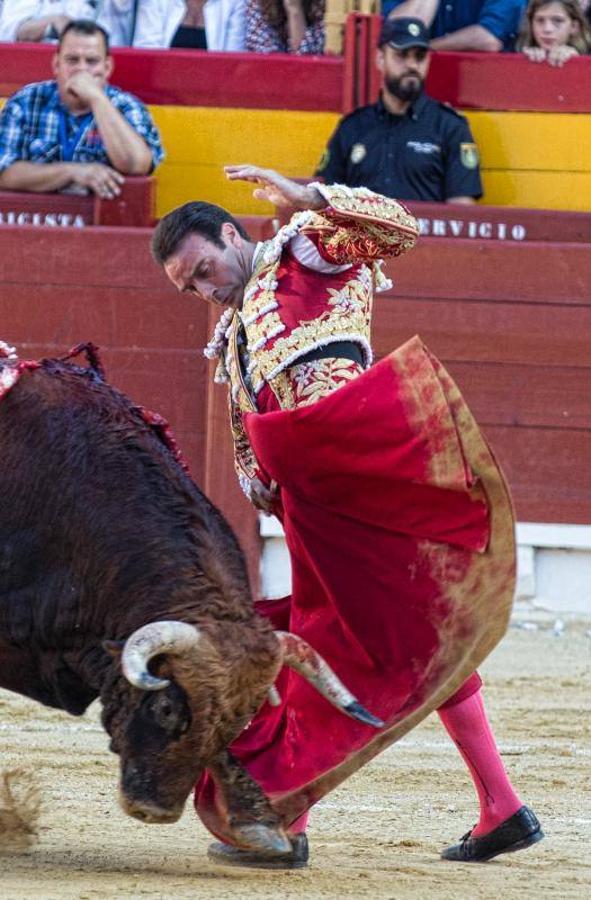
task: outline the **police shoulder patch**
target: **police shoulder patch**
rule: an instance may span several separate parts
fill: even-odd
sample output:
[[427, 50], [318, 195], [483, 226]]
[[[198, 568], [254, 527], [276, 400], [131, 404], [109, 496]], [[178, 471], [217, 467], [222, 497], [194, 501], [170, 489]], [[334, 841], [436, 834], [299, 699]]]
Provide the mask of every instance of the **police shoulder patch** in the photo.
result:
[[360, 163], [366, 155], [367, 151], [365, 145], [361, 143], [355, 143], [352, 147], [350, 153], [350, 159], [351, 163], [356, 164]]
[[476, 169], [479, 163], [479, 155], [477, 145], [471, 142], [462, 142], [460, 145], [460, 156], [462, 165], [469, 169]]

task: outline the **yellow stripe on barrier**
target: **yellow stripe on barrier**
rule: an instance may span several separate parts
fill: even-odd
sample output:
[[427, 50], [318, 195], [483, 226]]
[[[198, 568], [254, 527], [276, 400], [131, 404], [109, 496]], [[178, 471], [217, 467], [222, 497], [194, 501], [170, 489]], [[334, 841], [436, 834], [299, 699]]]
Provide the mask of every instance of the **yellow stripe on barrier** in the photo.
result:
[[[305, 177], [312, 174], [339, 119], [338, 114], [282, 110], [201, 107], [153, 106], [151, 111], [160, 130], [167, 154], [165, 163], [157, 170], [157, 215], [161, 216], [177, 205], [193, 199], [202, 199], [217, 203], [238, 214], [270, 214], [273, 208], [252, 199], [252, 186], [227, 182], [221, 169], [225, 164], [248, 162], [277, 169], [288, 176]], [[468, 111], [467, 116], [481, 153], [484, 201], [488, 204], [591, 211], [591, 115], [579, 114]]]
[[[251, 187], [229, 183], [223, 178], [222, 167], [225, 163], [247, 161], [278, 169], [288, 175], [302, 177], [311, 175], [339, 118], [337, 114], [284, 111], [207, 108], [155, 107], [152, 112], [161, 129], [168, 153], [167, 160], [159, 171], [158, 214], [162, 215], [175, 206], [190, 199], [201, 198], [227, 207], [237, 214], [270, 213], [272, 208], [253, 200]], [[580, 210], [591, 210], [591, 159], [585, 151], [591, 144], [591, 115], [470, 111], [466, 113], [481, 152], [484, 194], [483, 203]]]
[[[544, 172], [507, 170], [503, 171], [483, 170], [484, 197], [480, 201], [491, 205], [524, 207], [528, 208], [566, 210], [586, 212], [591, 211], [591, 172]], [[556, 240], [560, 240], [559, 233]]]
[[576, 114], [509, 112], [466, 111], [465, 115], [469, 121], [476, 141], [480, 149], [483, 168], [549, 171], [591, 171], [591, 158], [588, 151], [591, 146], [591, 115]]
[[157, 172], [158, 192], [157, 213], [161, 216], [178, 204], [195, 198], [217, 203], [238, 214], [272, 213], [272, 207], [252, 198], [252, 186], [227, 182], [222, 171], [223, 165], [247, 162], [276, 169], [289, 176], [296, 177], [309, 176], [316, 168], [324, 147], [339, 117], [330, 113], [270, 110], [170, 107], [153, 107], [151, 111], [160, 130], [167, 153], [166, 161]]

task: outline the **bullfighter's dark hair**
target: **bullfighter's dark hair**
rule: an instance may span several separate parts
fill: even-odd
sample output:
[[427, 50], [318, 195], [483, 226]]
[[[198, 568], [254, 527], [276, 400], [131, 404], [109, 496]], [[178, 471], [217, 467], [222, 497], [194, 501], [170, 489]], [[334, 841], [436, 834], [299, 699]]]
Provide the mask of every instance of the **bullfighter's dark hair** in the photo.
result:
[[61, 49], [65, 35], [71, 32], [86, 36], [94, 36], [98, 34], [102, 35], [104, 42], [107, 55], [110, 55], [110, 45], [108, 32], [101, 26], [93, 20], [79, 18], [81, 19], [73, 19], [69, 21], [61, 32], [58, 43], [59, 48]]
[[191, 201], [175, 209], [162, 218], [154, 231], [151, 248], [154, 259], [161, 267], [176, 252], [183, 241], [188, 235], [194, 233], [199, 234], [215, 245], [223, 249], [225, 245], [221, 238], [221, 231], [223, 224], [230, 223], [235, 227], [240, 236], [246, 240], [251, 241], [250, 236], [242, 225], [226, 210], [214, 204], [200, 201]]

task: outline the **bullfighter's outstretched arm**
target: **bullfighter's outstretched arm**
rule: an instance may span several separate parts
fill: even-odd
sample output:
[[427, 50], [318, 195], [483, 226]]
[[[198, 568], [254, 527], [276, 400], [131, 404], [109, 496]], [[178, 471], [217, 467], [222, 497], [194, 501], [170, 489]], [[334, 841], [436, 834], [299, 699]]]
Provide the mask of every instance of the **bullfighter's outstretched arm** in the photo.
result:
[[418, 223], [409, 211], [398, 201], [375, 193], [366, 188], [351, 188], [345, 185], [299, 184], [271, 170], [252, 166], [229, 166], [224, 169], [229, 180], [243, 180], [258, 184], [253, 194], [256, 199], [266, 200], [276, 205], [313, 213], [306, 223], [297, 223], [297, 230], [313, 241], [322, 257], [331, 264], [341, 265], [398, 256], [415, 245], [418, 234]]

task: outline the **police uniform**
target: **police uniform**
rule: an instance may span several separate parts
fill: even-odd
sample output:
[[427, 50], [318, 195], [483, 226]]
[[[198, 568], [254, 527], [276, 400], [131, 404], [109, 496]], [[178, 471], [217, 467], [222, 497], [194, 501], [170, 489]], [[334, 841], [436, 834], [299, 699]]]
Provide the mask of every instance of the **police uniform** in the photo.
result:
[[356, 110], [341, 121], [332, 137], [316, 172], [327, 183], [341, 183], [353, 187], [363, 186], [389, 197], [396, 197], [403, 200], [444, 201], [451, 197], [466, 196], [477, 198], [482, 196], [478, 151], [466, 119], [452, 108], [433, 99], [423, 93], [403, 115], [394, 115], [387, 110], [381, 98], [374, 104]]

